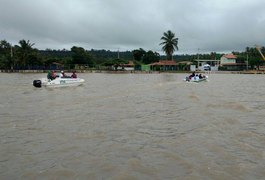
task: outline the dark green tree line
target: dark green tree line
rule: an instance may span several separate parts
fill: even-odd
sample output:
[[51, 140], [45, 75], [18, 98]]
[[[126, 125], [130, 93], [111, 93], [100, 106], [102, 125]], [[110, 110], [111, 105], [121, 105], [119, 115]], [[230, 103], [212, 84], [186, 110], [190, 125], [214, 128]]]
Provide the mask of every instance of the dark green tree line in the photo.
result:
[[0, 68], [3, 69], [7, 69], [12, 68], [12, 51], [11, 47], [12, 47], [10, 43], [9, 43], [5, 40], [1, 40], [0, 43]]
[[159, 61], [160, 60], [160, 56], [159, 53], [155, 52], [154, 52], [150, 50], [146, 52], [144, 49], [140, 48], [141, 49], [137, 49], [132, 51], [134, 59], [135, 60], [142, 63], [143, 64], [148, 64]]
[[[73, 64], [80, 64], [87, 65], [91, 67], [105, 66], [119, 64], [126, 64], [130, 60], [134, 60], [135, 64], [149, 64], [157, 61], [161, 59], [167, 59], [173, 55], [172, 53], [177, 49], [173, 44], [172, 46], [172, 40], [177, 46], [177, 39], [174, 34], [170, 31], [164, 33], [164, 38], [161, 38], [163, 41], [164, 48], [168, 47], [172, 50], [165, 50], [168, 57], [160, 56], [159, 53], [152, 51], [151, 50], [147, 51], [141, 48], [131, 51], [119, 52], [120, 59], [117, 58], [117, 51], [101, 50], [86, 50], [81, 47], [73, 46], [70, 51], [65, 49], [59, 50], [53, 50], [49, 49], [43, 50], [39, 50], [33, 47], [36, 45], [28, 40], [20, 40], [17, 45], [12, 46], [11, 44], [5, 40], [0, 40], [0, 69], [12, 69], [13, 67], [28, 68], [34, 68], [35, 66], [39, 66], [43, 68], [49, 68], [51, 64], [56, 63], [61, 64], [66, 67], [74, 67]], [[247, 62], [252, 68], [260, 66], [265, 64], [265, 62], [255, 47], [246, 47], [245, 52], [233, 52], [238, 58], [238, 62]], [[174, 55], [174, 61], [192, 61], [198, 57], [198, 55], [200, 59], [220, 59], [223, 54], [212, 52], [208, 54], [197, 54], [191, 55], [187, 54], [181, 55]], [[171, 40], [171, 46], [166, 46], [167, 38]], [[265, 48], [261, 47], [262, 54], [265, 54]]]
[[71, 64], [82, 64], [87, 65], [91, 67], [93, 67], [94, 64], [90, 55], [84, 48], [80, 47], [73, 46], [71, 49], [72, 55], [72, 60]]

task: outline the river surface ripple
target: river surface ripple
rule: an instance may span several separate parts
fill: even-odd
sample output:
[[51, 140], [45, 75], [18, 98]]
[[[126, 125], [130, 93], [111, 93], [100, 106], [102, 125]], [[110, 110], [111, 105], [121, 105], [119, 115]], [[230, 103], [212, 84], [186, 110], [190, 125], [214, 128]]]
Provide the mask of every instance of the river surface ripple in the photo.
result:
[[86, 80], [84, 86], [63, 88], [33, 88], [32, 80], [47, 76], [43, 74], [9, 74], [1, 73], [0, 79], [0, 179], [151, 179], [264, 179], [265, 172], [265, 75], [209, 74], [210, 81], [197, 84], [181, 82], [187, 74], [104, 74], [99, 73], [77, 74]]

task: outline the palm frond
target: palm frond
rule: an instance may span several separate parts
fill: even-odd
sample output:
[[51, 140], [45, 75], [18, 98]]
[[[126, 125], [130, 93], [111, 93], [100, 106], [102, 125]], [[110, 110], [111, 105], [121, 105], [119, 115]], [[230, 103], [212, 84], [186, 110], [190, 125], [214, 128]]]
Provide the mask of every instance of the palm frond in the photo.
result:
[[176, 38], [174, 33], [172, 31], [168, 30], [167, 32], [164, 32], [162, 37], [161, 38], [162, 42], [158, 45], [163, 45], [162, 48], [162, 50], [166, 53], [168, 57], [172, 57], [172, 53], [173, 54], [175, 50], [178, 50], [178, 38]]

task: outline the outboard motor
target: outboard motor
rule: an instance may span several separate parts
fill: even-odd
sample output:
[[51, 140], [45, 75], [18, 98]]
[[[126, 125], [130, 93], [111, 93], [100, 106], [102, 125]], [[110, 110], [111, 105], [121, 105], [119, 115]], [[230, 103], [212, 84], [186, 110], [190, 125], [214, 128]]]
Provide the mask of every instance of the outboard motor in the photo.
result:
[[33, 82], [33, 86], [38, 87], [36, 88], [41, 88], [41, 83], [42, 85], [41, 80], [34, 80]]

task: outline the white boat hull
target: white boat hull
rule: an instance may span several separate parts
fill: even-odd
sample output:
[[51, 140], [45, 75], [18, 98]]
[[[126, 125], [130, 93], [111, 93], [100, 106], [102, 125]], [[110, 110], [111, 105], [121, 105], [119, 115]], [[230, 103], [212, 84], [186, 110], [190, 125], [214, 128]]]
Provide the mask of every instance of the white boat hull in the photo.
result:
[[41, 86], [48, 87], [64, 87], [77, 86], [82, 85], [85, 81], [84, 79], [78, 78], [57, 78], [53, 80], [50, 80], [46, 78], [42, 78], [41, 80], [35, 80], [33, 81], [33, 85], [36, 87], [43, 87]]
[[190, 82], [198, 82], [196, 83], [201, 82], [208, 81], [208, 76], [206, 76], [202, 78], [194, 78], [194, 77], [190, 79], [188, 78], [190, 77], [186, 77], [184, 80], [183, 78], [183, 81]]

